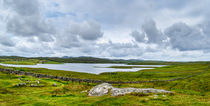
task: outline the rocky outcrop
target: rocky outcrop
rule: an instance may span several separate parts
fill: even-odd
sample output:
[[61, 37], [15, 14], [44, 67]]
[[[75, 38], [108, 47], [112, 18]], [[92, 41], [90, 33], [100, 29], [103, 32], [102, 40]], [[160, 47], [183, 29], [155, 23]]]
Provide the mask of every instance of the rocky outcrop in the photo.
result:
[[103, 83], [94, 87], [90, 90], [88, 95], [91, 96], [100, 96], [108, 94], [110, 89], [114, 88], [113, 87], [111, 84], [107, 83]]
[[173, 92], [164, 90], [160, 89], [148, 88], [112, 88], [111, 90], [111, 94], [112, 96], [116, 96], [123, 95], [131, 93], [171, 93]]
[[96, 86], [90, 90], [88, 95], [91, 96], [98, 96], [107, 95], [109, 92], [109, 90], [112, 96], [116, 96], [123, 95], [131, 93], [173, 93], [170, 91], [162, 90], [162, 89], [146, 88], [116, 88], [114, 87], [110, 84], [106, 83], [102, 83], [102, 84]]

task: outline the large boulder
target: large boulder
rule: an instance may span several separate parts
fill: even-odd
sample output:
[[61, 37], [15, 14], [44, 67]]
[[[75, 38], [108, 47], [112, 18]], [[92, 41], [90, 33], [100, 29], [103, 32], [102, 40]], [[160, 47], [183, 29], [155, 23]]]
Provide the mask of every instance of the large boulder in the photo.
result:
[[112, 96], [116, 96], [123, 95], [131, 93], [173, 93], [170, 91], [168, 91], [160, 89], [148, 88], [116, 88], [111, 85], [112, 84], [107, 83], [103, 83], [94, 87], [90, 90], [88, 95], [91, 96], [100, 96], [108, 94], [109, 92], [109, 90]]
[[112, 96], [116, 96], [123, 95], [131, 93], [171, 93], [173, 92], [164, 90], [160, 89], [148, 88], [112, 88], [111, 90], [111, 94]]
[[94, 87], [90, 90], [88, 95], [91, 96], [100, 96], [105, 95], [109, 93], [109, 89], [112, 89], [113, 87], [111, 84], [107, 83], [103, 83]]

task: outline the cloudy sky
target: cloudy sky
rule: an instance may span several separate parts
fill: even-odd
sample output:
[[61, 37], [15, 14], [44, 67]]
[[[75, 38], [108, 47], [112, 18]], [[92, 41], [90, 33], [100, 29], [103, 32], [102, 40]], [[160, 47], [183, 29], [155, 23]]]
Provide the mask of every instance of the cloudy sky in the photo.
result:
[[157, 0], [132, 0], [0, 0], [0, 55], [15, 55], [28, 57], [33, 56], [88, 56], [112, 58], [133, 59], [180, 61], [197, 61], [210, 60], [210, 21], [209, 0]]

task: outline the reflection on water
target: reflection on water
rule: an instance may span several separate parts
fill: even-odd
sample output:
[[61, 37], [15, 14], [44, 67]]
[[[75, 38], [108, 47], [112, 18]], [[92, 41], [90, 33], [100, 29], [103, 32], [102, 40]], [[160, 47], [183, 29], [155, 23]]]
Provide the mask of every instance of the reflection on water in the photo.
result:
[[78, 72], [82, 72], [98, 74], [104, 72], [108, 72], [125, 71], [136, 71], [146, 69], [153, 69], [151, 68], [140, 68], [124, 69], [108, 68], [105, 67], [116, 66], [146, 66], [157, 67], [161, 67], [165, 65], [134, 65], [118, 64], [100, 64], [84, 63], [72, 63], [56, 64], [45, 64], [29, 65], [17, 65], [5, 64], [1, 64], [0, 62], [0, 65], [7, 66], [18, 67], [22, 67], [39, 68], [43, 68], [59, 70], [74, 71]]

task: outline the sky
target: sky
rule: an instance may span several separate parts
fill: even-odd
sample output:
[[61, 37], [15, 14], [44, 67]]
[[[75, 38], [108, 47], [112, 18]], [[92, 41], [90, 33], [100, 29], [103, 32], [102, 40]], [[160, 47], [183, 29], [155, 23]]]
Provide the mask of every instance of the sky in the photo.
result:
[[84, 56], [89, 56], [105, 58], [122, 59], [135, 59], [154, 60], [177, 61], [206, 61], [210, 60], [210, 6], [209, 8], [210, 0], [129, 0], [0, 0], [0, 55], [6, 56], [17, 55], [15, 56], [34, 57], [41, 57]]

